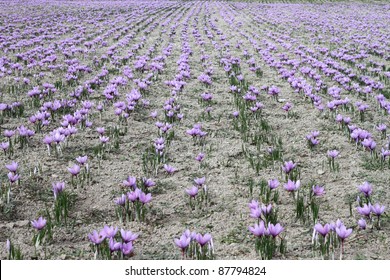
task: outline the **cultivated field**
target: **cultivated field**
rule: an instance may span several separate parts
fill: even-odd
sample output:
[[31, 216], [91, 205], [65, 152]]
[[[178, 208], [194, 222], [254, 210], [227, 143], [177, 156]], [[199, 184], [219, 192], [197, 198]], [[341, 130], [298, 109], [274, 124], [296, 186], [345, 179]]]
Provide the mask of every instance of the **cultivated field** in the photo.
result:
[[0, 230], [1, 259], [364, 259], [390, 259], [390, 143], [388, 134], [390, 106], [390, 5], [381, 3], [267, 4], [257, 2], [105, 1], [24, 1], [16, 2], [1, 1], [0, 6]]

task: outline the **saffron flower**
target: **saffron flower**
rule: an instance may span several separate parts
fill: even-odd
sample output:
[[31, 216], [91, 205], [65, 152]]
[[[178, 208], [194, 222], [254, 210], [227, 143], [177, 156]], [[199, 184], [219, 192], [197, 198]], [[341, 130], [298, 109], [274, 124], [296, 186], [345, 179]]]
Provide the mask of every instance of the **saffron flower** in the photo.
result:
[[174, 172], [178, 170], [174, 167], [170, 165], [164, 164], [164, 168], [166, 172], [170, 175], [174, 173]]
[[323, 226], [319, 223], [314, 226], [314, 229], [324, 237], [328, 234], [331, 229], [329, 224], [326, 224]]
[[278, 222], [276, 225], [274, 225], [270, 223], [268, 225], [268, 232], [270, 236], [271, 234], [274, 238], [280, 234], [284, 229]]
[[109, 238], [114, 238], [118, 230], [118, 229], [116, 226], [115, 229], [112, 225], [111, 227], [107, 225], [105, 225], [103, 229], [104, 232], [106, 237]]
[[344, 226], [346, 225], [341, 225], [340, 227], [336, 227], [336, 229], [335, 229], [337, 234], [342, 241], [343, 241], [350, 236], [352, 232], [352, 228], [348, 229]]
[[39, 231], [43, 229], [46, 225], [47, 221], [42, 216], [40, 217], [36, 220], [31, 221], [31, 225], [36, 229]]
[[284, 187], [287, 191], [292, 192], [297, 190], [300, 186], [300, 180], [299, 180], [296, 182], [294, 182], [289, 179], [287, 183], [283, 185], [285, 186]]
[[194, 197], [198, 194], [198, 190], [199, 191], [197, 186], [192, 186], [192, 188], [191, 189], [187, 189], [186, 192], [186, 193], [192, 197], [192, 198], [196, 198]]
[[183, 234], [180, 238], [180, 239], [175, 238], [174, 241], [177, 247], [178, 246], [182, 251], [184, 255], [184, 252], [189, 245], [191, 241], [191, 238], [184, 235]]
[[286, 172], [284, 173], [289, 174], [296, 166], [296, 164], [292, 161], [288, 161], [287, 163], [286, 161], [282, 167], [283, 172]]
[[317, 186], [312, 186], [312, 189], [314, 196], [321, 196], [325, 194], [324, 188], [323, 186], [315, 185]]
[[106, 237], [103, 230], [99, 231], [101, 232], [99, 233], [95, 230], [90, 234], [88, 236], [90, 240], [93, 244], [98, 245], [104, 241]]
[[123, 243], [122, 246], [122, 251], [123, 255], [127, 256], [132, 254], [133, 250], [133, 246], [132, 242], [127, 242], [129, 243]]
[[364, 182], [362, 185], [358, 186], [359, 191], [363, 193], [366, 197], [369, 197], [372, 193], [372, 187], [368, 182]]
[[205, 245], [211, 240], [212, 236], [208, 233], [207, 233], [202, 236], [202, 234], [198, 233], [195, 238], [195, 239], [200, 245], [201, 246], [203, 247]]
[[76, 164], [72, 167], [70, 168], [68, 168], [68, 170], [71, 174], [73, 176], [77, 176], [80, 172], [80, 166]]
[[366, 223], [365, 219], [361, 218], [358, 222], [358, 224], [359, 228], [363, 230], [366, 229]]
[[7, 165], [6, 166], [7, 169], [11, 172], [16, 173], [18, 167], [18, 163], [16, 162], [12, 162], [11, 164]]
[[130, 231], [126, 231], [123, 229], [121, 229], [121, 236], [124, 243], [134, 242], [137, 238], [138, 238], [139, 234], [133, 233]]
[[357, 209], [358, 213], [364, 216], [369, 217], [371, 212], [371, 204], [369, 203], [368, 205], [366, 204], [363, 205], [363, 207], [357, 207]]
[[255, 224], [252, 228], [251, 226], [249, 227], [248, 228], [251, 233], [257, 237], [260, 237], [266, 235], [266, 229], [263, 221], [260, 221], [260, 224]]
[[279, 185], [280, 184], [278, 180], [277, 179], [273, 179], [268, 181], [268, 185], [271, 190], [276, 189]]
[[376, 204], [371, 206], [371, 212], [379, 218], [385, 211], [386, 206], [382, 206], [377, 203]]

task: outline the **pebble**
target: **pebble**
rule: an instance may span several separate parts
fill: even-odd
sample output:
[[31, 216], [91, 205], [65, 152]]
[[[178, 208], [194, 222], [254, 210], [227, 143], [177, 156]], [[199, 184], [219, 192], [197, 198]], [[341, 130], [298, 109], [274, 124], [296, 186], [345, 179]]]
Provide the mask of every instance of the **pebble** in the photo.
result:
[[323, 170], [319, 170], [316, 172], [320, 175], [326, 174], [325, 173], [325, 171]]

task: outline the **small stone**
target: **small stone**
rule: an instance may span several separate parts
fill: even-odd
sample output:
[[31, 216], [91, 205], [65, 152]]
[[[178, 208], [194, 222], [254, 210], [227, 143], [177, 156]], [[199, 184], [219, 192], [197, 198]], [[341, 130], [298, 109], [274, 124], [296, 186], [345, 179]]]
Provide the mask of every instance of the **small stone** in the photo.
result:
[[6, 226], [9, 228], [13, 228], [15, 224], [12, 222], [8, 223]]
[[318, 175], [322, 175], [326, 173], [325, 172], [324, 170], [319, 170], [317, 171]]
[[61, 254], [59, 259], [62, 260], [66, 260], [67, 257], [66, 254]]
[[278, 99], [278, 102], [281, 103], [285, 102], [287, 100], [285, 99]]
[[23, 221], [18, 221], [14, 224], [18, 227], [24, 227], [28, 225], [29, 223], [29, 221], [27, 220], [21, 220]]

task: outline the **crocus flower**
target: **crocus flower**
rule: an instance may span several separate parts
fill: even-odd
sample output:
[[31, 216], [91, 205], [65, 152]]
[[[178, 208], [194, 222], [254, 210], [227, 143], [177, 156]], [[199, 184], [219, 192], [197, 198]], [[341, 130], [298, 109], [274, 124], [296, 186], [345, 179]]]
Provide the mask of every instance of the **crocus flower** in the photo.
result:
[[371, 212], [371, 204], [364, 204], [363, 207], [358, 207], [356, 208], [359, 214], [369, 217]]
[[36, 220], [31, 221], [31, 225], [36, 229], [39, 230], [43, 229], [46, 225], [47, 221], [42, 216], [40, 217]]
[[18, 167], [18, 163], [16, 162], [12, 162], [11, 164], [7, 165], [6, 166], [6, 167], [9, 171], [14, 173], [16, 172]]
[[88, 159], [88, 157], [86, 156], [80, 156], [76, 158], [76, 161], [81, 165], [85, 165]]
[[252, 200], [248, 205], [248, 206], [250, 209], [254, 209], [259, 208], [259, 202], [255, 200]]
[[115, 229], [112, 225], [111, 227], [107, 225], [105, 225], [103, 229], [104, 232], [106, 237], [109, 238], [114, 238], [118, 230], [118, 229], [116, 226]]
[[271, 213], [272, 209], [272, 204], [264, 205], [263, 203], [261, 206], [261, 212], [265, 215], [269, 215], [267, 214]]
[[300, 186], [300, 180], [299, 180], [296, 182], [294, 182], [289, 179], [287, 183], [283, 185], [285, 186], [284, 187], [287, 191], [292, 192], [297, 190]]
[[260, 219], [262, 212], [261, 208], [251, 208], [250, 211], [250, 217], [258, 219]]
[[260, 221], [260, 224], [255, 224], [254, 227], [248, 227], [249, 231], [253, 234], [258, 237], [264, 236], [266, 233], [266, 229], [263, 221]]
[[20, 179], [20, 176], [17, 174], [15, 174], [11, 172], [10, 171], [7, 175], [10, 182], [10, 183], [14, 183]]
[[377, 203], [376, 204], [371, 206], [371, 210], [373, 214], [379, 217], [384, 213], [386, 207], [384, 206], [382, 206]]
[[133, 251], [133, 246], [132, 242], [127, 242], [129, 243], [123, 243], [122, 246], [122, 251], [123, 255], [127, 256], [131, 254]]
[[273, 179], [268, 181], [268, 185], [271, 190], [274, 189], [276, 189], [279, 185], [280, 184], [278, 180], [277, 179]]
[[278, 222], [276, 225], [274, 225], [270, 223], [268, 225], [268, 233], [274, 237], [274, 238], [280, 234], [284, 229]]
[[109, 142], [109, 137], [103, 136], [99, 136], [99, 138], [102, 144], [105, 144]]
[[368, 182], [364, 182], [362, 185], [358, 186], [359, 191], [363, 193], [366, 197], [370, 196], [372, 193], [372, 187]]
[[91, 242], [95, 244], [96, 245], [98, 245], [104, 241], [106, 237], [102, 229], [99, 234], [95, 229], [91, 234], [88, 235], [89, 238]]
[[121, 229], [121, 235], [123, 242], [128, 243], [128, 242], [132, 242], [136, 240], [138, 238], [139, 234], [133, 233], [130, 231], [126, 231], [123, 229]]
[[199, 162], [200, 162], [204, 159], [205, 155], [206, 154], [200, 153], [194, 158]]
[[198, 187], [196, 186], [192, 186], [192, 188], [191, 189], [187, 189], [186, 192], [186, 193], [192, 197], [192, 198], [196, 198], [195, 197], [198, 193]]
[[68, 170], [72, 175], [73, 176], [77, 176], [80, 172], [80, 166], [76, 164], [72, 167], [70, 168], [68, 168]]
[[205, 183], [206, 178], [204, 177], [200, 178], [195, 178], [194, 181], [196, 185], [201, 186]]
[[149, 179], [145, 178], [142, 178], [143, 184], [145, 187], [149, 188], [155, 186], [156, 184], [152, 179], [148, 178]]
[[187, 247], [189, 246], [191, 239], [190, 237], [185, 237], [187, 236], [183, 235], [180, 238], [180, 239], [175, 238], [174, 241], [176, 245], [177, 246], [184, 252]]
[[358, 222], [358, 224], [361, 230], [362, 228], [362, 230], [366, 229], [366, 223], [365, 219], [361, 218]]
[[321, 196], [325, 194], [324, 187], [317, 185], [316, 186], [312, 186], [312, 189], [314, 196]]
[[205, 245], [211, 240], [212, 236], [208, 233], [204, 234], [203, 236], [199, 233], [198, 233], [195, 238], [196, 241], [203, 247]]
[[139, 196], [139, 199], [142, 204], [146, 204], [150, 202], [152, 199], [152, 197], [151, 193], [146, 194], [143, 192], [141, 192]]
[[296, 166], [295, 162], [294, 164], [293, 161], [288, 161], [287, 163], [286, 161], [282, 167], [282, 170], [287, 174], [289, 174]]
[[337, 234], [342, 241], [344, 241], [352, 232], [352, 228], [348, 229], [343, 225], [339, 226], [341, 227], [336, 227], [336, 229], [335, 229]]
[[169, 175], [173, 174], [177, 169], [172, 166], [165, 164], [164, 163], [164, 168]]
[[122, 249], [122, 243], [118, 242], [117, 242], [112, 238], [110, 238], [109, 241], [109, 247], [111, 252], [117, 251], [121, 251]]
[[314, 226], [314, 229], [324, 237], [329, 233], [330, 229], [330, 225], [328, 224], [326, 224], [323, 226], [319, 223]]
[[126, 202], [126, 197], [123, 193], [121, 196], [122, 197], [115, 198], [114, 201], [117, 205], [124, 206]]
[[126, 180], [122, 182], [124, 186], [129, 187], [135, 189], [137, 186], [136, 181], [137, 181], [136, 177], [128, 176], [127, 180]]
[[57, 198], [58, 194], [62, 192], [65, 188], [65, 182], [54, 182], [56, 183], [52, 183], [53, 188], [52, 188], [55, 200]]
[[328, 157], [332, 158], [336, 158], [340, 153], [339, 151], [335, 150], [329, 150], [327, 153]]

